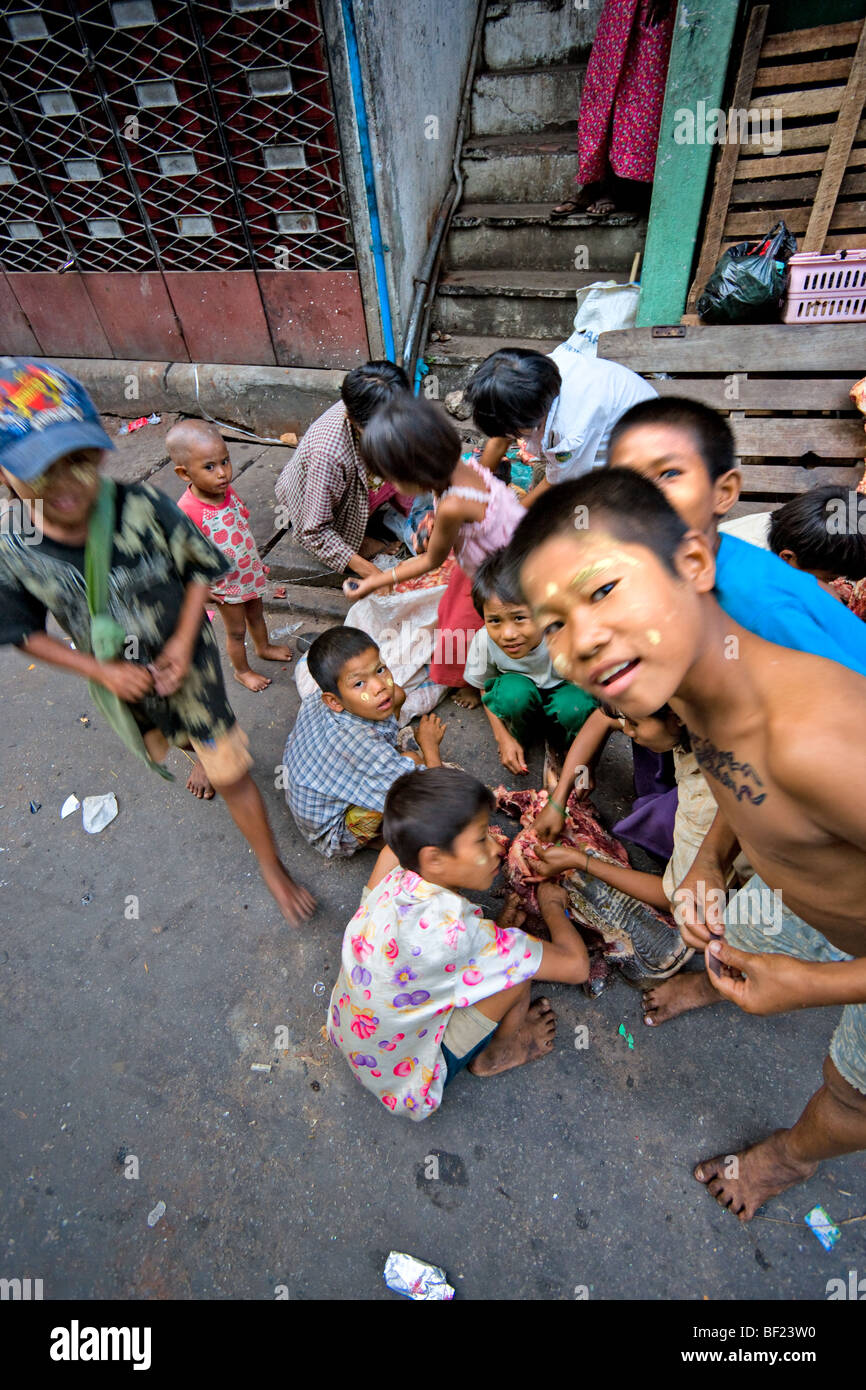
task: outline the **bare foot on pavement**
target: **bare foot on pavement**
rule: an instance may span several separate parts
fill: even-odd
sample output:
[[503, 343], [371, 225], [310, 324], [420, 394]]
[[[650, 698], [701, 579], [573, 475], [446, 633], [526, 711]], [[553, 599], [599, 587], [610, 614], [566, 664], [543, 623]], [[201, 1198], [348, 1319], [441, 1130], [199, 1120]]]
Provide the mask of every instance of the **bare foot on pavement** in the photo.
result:
[[691, 1010], [722, 1001], [722, 996], [715, 990], [705, 971], [691, 971], [679, 974], [646, 990], [642, 997], [643, 1021], [650, 1026], [656, 1026]]
[[[694, 1170], [694, 1177], [706, 1186], [710, 1195], [744, 1222], [750, 1220], [767, 1200], [794, 1185], [811, 1177], [817, 1169], [817, 1163], [804, 1163], [791, 1158], [786, 1151], [787, 1130], [778, 1130], [763, 1141], [734, 1155], [720, 1155], [702, 1162]], [[737, 1177], [725, 1175], [734, 1171]]]
[[490, 1044], [469, 1064], [468, 1070], [480, 1077], [495, 1075], [540, 1058], [552, 1051], [556, 1028], [556, 1017], [548, 999], [542, 997], [530, 1005], [525, 1022], [515, 1034], [499, 1040], [494, 1036]]
[[197, 759], [189, 775], [186, 787], [197, 799], [213, 799], [215, 795], [215, 790], [207, 776], [200, 762]]
[[266, 689], [271, 684], [271, 679], [249, 670], [245, 672], [234, 671], [233, 674], [235, 679], [243, 686], [254, 693], [258, 693]]

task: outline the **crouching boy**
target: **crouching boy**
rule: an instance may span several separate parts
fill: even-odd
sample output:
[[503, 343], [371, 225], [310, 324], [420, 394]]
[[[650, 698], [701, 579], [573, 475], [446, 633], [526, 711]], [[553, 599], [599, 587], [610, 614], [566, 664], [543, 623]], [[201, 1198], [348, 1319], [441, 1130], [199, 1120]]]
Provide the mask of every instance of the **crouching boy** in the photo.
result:
[[487, 557], [478, 569], [472, 588], [473, 603], [485, 623], [470, 643], [465, 671], [466, 683], [482, 691], [481, 701], [495, 737], [502, 765], [514, 774], [527, 773], [525, 751], [533, 734], [543, 733], [551, 744], [561, 752], [572, 742], [591, 712], [596, 708], [596, 702], [578, 687], [562, 680], [555, 672], [541, 632], [503, 564], [504, 549]]
[[518, 929], [522, 915], [509, 906], [496, 924], [462, 896], [462, 890], [486, 891], [500, 866], [498, 850], [487, 832], [494, 798], [487, 787], [457, 768], [422, 769], [400, 778], [390, 790], [385, 804], [384, 833], [386, 843], [360, 908], [345, 931], [340, 972], [331, 997], [328, 1022], [330, 1040], [343, 1052], [360, 1082], [394, 1112], [420, 1121], [440, 1106], [444, 1086], [467, 1065], [476, 1076], [490, 1076], [547, 1054], [553, 1047], [555, 1016], [546, 998], [530, 1003], [531, 979], [580, 983], [589, 976], [586, 946], [565, 914], [565, 891], [543, 884], [539, 897], [552, 940], [545, 944]]
[[298, 827], [311, 844], [326, 857], [346, 857], [379, 838], [386, 795], [394, 780], [419, 765], [440, 766], [439, 748], [446, 726], [435, 714], [421, 717], [416, 738], [422, 754], [399, 754], [397, 717], [406, 693], [395, 682], [372, 639], [359, 629], [339, 625], [319, 635], [308, 649], [308, 669], [322, 692], [305, 698], [285, 746], [283, 765], [287, 801]]

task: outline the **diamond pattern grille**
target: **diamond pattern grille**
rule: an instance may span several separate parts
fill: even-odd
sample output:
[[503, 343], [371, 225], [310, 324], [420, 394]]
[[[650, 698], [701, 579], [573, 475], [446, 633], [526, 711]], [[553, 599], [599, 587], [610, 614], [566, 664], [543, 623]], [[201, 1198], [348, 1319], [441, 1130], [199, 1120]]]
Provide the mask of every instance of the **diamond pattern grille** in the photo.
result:
[[[324, 44], [316, 0], [292, 0], [289, 9], [250, 0], [195, 3], [190, 0], [41, 0], [0, 0], [0, 82], [5, 103], [0, 113], [0, 259], [7, 270], [56, 271], [71, 262], [80, 271], [291, 269], [333, 270], [355, 268]], [[9, 25], [26, 13], [29, 23]]]

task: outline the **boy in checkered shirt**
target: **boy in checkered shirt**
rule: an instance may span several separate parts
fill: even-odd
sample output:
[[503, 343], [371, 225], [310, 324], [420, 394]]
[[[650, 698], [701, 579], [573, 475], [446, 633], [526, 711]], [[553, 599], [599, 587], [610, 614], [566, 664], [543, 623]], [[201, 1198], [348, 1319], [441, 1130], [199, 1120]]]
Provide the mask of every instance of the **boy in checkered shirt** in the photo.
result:
[[326, 857], [346, 857], [379, 838], [386, 795], [395, 779], [419, 766], [441, 766], [439, 749], [446, 727], [436, 714], [422, 716], [416, 737], [422, 754], [401, 755], [397, 747], [397, 716], [406, 694], [394, 681], [371, 637], [358, 629], [344, 626], [329, 629], [314, 640], [308, 652], [308, 668], [321, 690], [304, 700], [286, 745], [283, 764], [287, 801], [298, 827], [310, 843]]

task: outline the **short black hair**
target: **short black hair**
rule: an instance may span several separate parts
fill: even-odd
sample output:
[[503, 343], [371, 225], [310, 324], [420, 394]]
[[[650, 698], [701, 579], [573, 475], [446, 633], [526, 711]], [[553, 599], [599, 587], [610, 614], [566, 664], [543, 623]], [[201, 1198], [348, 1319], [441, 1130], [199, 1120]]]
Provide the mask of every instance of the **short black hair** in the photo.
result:
[[641, 475], [627, 469], [614, 468], [595, 470], [575, 480], [557, 485], [542, 495], [530, 508], [506, 548], [504, 563], [508, 566], [514, 582], [518, 584], [521, 568], [532, 552], [553, 536], [580, 531], [583, 517], [594, 520], [602, 516], [611, 533], [622, 542], [642, 545], [651, 550], [671, 574], [677, 574], [674, 557], [688, 529], [659, 487]]
[[488, 356], [469, 381], [465, 391], [465, 399], [471, 407], [476, 427], [489, 436], [516, 437], [532, 430], [545, 418], [562, 385], [559, 369], [551, 357], [531, 349], [503, 348]]
[[403, 868], [419, 873], [419, 853], [425, 846], [450, 851], [454, 841], [482, 810], [492, 811], [495, 803], [493, 794], [485, 784], [460, 769], [439, 767], [422, 769], [402, 775], [392, 785], [384, 802], [383, 839], [396, 855]]
[[[769, 534], [769, 547], [777, 556], [785, 549], [793, 551], [799, 568], [808, 572], [821, 571], [856, 581], [866, 577], [866, 535], [860, 533], [858, 524], [861, 495], [855, 491], [833, 485], [820, 486], [791, 499], [771, 514]], [[849, 518], [856, 520], [853, 528], [849, 524]]]
[[618, 419], [612, 430], [608, 446], [609, 459], [617, 442], [627, 431], [640, 426], [669, 426], [684, 429], [690, 433], [712, 482], [737, 466], [734, 438], [728, 421], [719, 412], [699, 401], [677, 396], [664, 396], [649, 399], [635, 404]]
[[338, 681], [346, 662], [370, 649], [378, 651], [378, 644], [365, 632], [351, 626], [335, 626], [320, 634], [312, 643], [308, 652], [308, 669], [322, 691], [339, 696]]
[[376, 410], [400, 392], [410, 393], [409, 380], [404, 370], [388, 360], [376, 360], [352, 369], [343, 380], [341, 388], [342, 401], [351, 420], [363, 430]]
[[427, 491], [443, 492], [449, 484], [461, 456], [461, 439], [443, 410], [424, 398], [417, 398], [411, 394], [397, 395], [374, 414], [362, 437], [360, 450], [363, 460], [373, 472], [395, 483], [407, 483]]
[[511, 569], [505, 561], [506, 553], [504, 548], [487, 555], [477, 570], [472, 585], [471, 595], [473, 603], [479, 615], [484, 618], [484, 603], [495, 597], [505, 604], [525, 606], [525, 600], [516, 582]]

